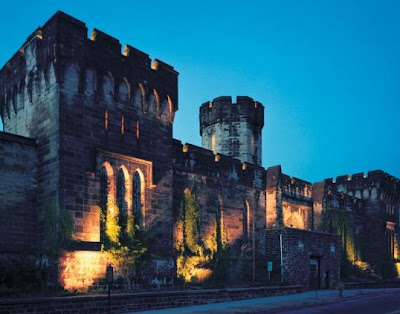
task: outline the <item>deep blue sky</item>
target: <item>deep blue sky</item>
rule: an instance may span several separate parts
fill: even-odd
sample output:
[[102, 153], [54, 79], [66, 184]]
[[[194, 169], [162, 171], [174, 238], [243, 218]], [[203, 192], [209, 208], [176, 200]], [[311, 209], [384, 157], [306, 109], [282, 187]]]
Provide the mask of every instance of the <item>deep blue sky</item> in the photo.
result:
[[283, 0], [269, 1], [204, 1], [85, 1], [4, 1], [0, 2], [0, 27], [2, 31], [2, 42], [0, 52], [0, 65], [5, 64], [33, 30], [44, 22], [59, 9], [85, 22], [90, 30], [95, 27], [119, 39], [123, 45], [127, 43], [174, 66], [180, 72], [179, 85], [179, 107], [174, 126], [174, 138], [200, 146], [198, 115], [199, 105], [220, 95], [247, 95], [264, 104], [266, 121], [263, 133], [263, 167], [281, 164], [285, 173], [311, 181], [318, 181], [328, 177], [377, 169], [381, 169], [400, 178], [400, 1], [338, 1], [287, 1]]

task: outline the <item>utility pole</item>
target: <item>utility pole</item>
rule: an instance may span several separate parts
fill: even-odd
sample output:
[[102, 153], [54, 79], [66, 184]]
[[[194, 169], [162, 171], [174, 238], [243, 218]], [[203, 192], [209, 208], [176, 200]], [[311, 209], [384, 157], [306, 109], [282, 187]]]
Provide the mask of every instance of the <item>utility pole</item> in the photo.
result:
[[252, 264], [253, 272], [253, 284], [255, 281], [255, 207], [254, 205], [253, 212], [253, 216], [252, 229], [252, 248], [253, 266]]

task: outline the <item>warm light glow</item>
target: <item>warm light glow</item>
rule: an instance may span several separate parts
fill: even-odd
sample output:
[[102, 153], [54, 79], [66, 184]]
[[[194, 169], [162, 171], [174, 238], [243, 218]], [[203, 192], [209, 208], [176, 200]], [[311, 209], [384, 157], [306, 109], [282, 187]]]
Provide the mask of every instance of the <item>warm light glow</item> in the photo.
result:
[[65, 289], [70, 291], [77, 290], [86, 290], [92, 286], [96, 281], [105, 277], [106, 266], [109, 262], [105, 254], [101, 252], [83, 251], [67, 252], [59, 259], [59, 279], [60, 283]]
[[74, 240], [92, 242], [100, 242], [100, 210], [98, 206], [92, 205], [89, 212], [84, 210], [83, 214], [83, 218], [75, 220], [75, 224], [83, 226], [82, 232], [75, 232], [72, 236]]
[[155, 60], [152, 64], [151, 68], [154, 70], [158, 70], [159, 63], [156, 61]]
[[215, 133], [211, 134], [211, 140], [210, 138], [211, 145], [211, 149], [215, 154], [216, 146], [216, 140]]
[[158, 93], [154, 88], [153, 93], [155, 98], [156, 106], [156, 114], [158, 118], [161, 116], [160, 102], [160, 98]]
[[170, 96], [167, 95], [167, 99], [169, 115], [169, 119], [171, 124], [173, 123], [174, 119], [174, 113], [173, 104], [171, 99]]
[[107, 132], [108, 128], [108, 111], [106, 108], [105, 113], [105, 129]]
[[137, 120], [136, 125], [136, 138], [139, 139], [140, 135], [139, 120]]
[[124, 115], [122, 115], [121, 120], [121, 134], [124, 135]]
[[214, 157], [215, 161], [215, 162], [219, 162], [221, 157], [219, 156], [221, 155], [215, 155], [215, 159]]
[[90, 40], [95, 41], [96, 39], [97, 34], [95, 30], [92, 30], [90, 37]]
[[125, 45], [124, 49], [122, 54], [126, 57], [129, 56], [130, 49], [129, 49], [128, 45]]
[[183, 152], [186, 153], [190, 150], [189, 149], [188, 145], [184, 145], [182, 149]]
[[37, 39], [38, 38], [40, 40], [42, 40], [42, 31], [40, 30], [38, 30], [35, 35]]
[[242, 163], [242, 169], [243, 171], [247, 170], [247, 163]]
[[397, 274], [397, 278], [399, 278], [400, 280], [400, 262], [399, 262], [395, 263], [395, 265]]

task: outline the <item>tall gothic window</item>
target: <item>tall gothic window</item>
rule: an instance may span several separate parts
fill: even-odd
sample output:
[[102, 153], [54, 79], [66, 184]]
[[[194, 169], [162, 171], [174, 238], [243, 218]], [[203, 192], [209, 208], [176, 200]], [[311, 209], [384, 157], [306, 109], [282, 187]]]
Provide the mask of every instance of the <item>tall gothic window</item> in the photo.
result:
[[101, 210], [100, 229], [100, 242], [104, 244], [105, 232], [105, 223], [107, 214], [108, 192], [108, 179], [107, 172], [105, 168], [106, 167], [102, 167], [100, 173], [100, 206]]
[[122, 244], [126, 238], [127, 224], [127, 206], [125, 200], [126, 189], [125, 184], [125, 176], [122, 169], [120, 169], [117, 176], [117, 189], [116, 193], [117, 199], [117, 203], [119, 214], [119, 225], [121, 228], [121, 233], [120, 240]]
[[141, 192], [141, 180], [138, 172], [136, 171], [133, 176], [132, 189], [133, 215], [135, 220], [135, 224], [139, 225], [141, 228], [143, 221], [142, 213]]

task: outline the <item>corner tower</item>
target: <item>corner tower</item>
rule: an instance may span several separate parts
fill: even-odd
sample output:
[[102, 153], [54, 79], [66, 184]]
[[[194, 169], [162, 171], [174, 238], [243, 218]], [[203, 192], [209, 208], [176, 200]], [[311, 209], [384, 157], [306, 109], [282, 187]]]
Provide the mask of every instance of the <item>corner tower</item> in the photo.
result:
[[260, 103], [247, 96], [238, 96], [234, 104], [230, 96], [221, 96], [209, 102], [202, 104], [200, 108], [200, 134], [202, 137], [202, 147], [211, 150], [215, 153], [219, 153], [239, 159], [243, 162], [251, 163], [260, 166], [262, 165], [262, 137], [261, 132], [264, 125], [264, 106]]

